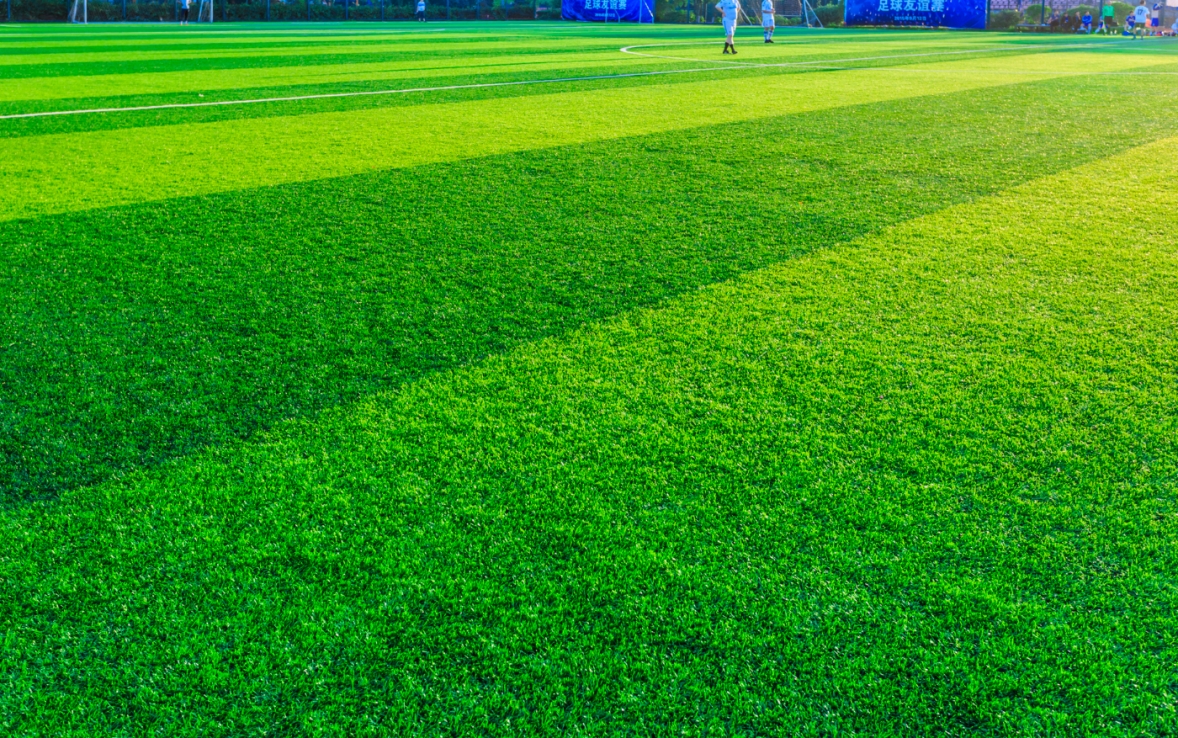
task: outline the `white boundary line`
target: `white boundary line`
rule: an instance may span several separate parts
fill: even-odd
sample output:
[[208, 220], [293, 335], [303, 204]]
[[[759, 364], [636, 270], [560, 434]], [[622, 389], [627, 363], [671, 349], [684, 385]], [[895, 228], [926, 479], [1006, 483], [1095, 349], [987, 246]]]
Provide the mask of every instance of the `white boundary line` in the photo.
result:
[[367, 96], [390, 95], [453, 90], [488, 88], [627, 78], [705, 72], [724, 71], [723, 67], [700, 68], [612, 74], [575, 77], [553, 78], [459, 85], [348, 92], [252, 99], [103, 108], [37, 112], [0, 115], [0, 120], [100, 113], [192, 108], [266, 103]]
[[[844, 67], [835, 65], [851, 62], [1026, 50], [1026, 49], [1091, 47], [1115, 42], [1095, 42], [1079, 44], [1037, 44], [953, 51], [871, 56], [845, 59], [774, 63], [736, 62], [663, 56], [632, 51], [632, 49], [672, 46], [711, 45], [714, 41], [701, 41], [671, 44], [634, 45], [620, 48], [620, 52], [637, 56], [684, 62], [695, 62], [722, 65], [697, 68], [513, 81], [367, 91], [360, 91], [238, 100], [234, 100], [36, 112], [0, 115], [0, 120], [6, 120], [104, 113], [196, 108], [370, 96], [393, 95], [442, 91], [520, 86], [686, 74], [721, 71], [731, 68], [771, 68], [808, 67], [832, 71], [877, 70], [891, 70], [902, 69], [895, 67]], [[1023, 72], [1056, 77], [1063, 74], [1154, 74], [1150, 73], [1053, 72]], [[904, 70], [914, 72], [968, 72], [972, 70]]]

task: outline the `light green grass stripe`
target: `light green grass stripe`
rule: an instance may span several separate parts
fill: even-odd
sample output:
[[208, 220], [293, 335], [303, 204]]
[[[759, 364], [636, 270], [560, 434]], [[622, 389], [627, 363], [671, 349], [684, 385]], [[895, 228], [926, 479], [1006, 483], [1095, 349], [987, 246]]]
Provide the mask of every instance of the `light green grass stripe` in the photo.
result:
[[[377, 721], [392, 734], [424, 733], [443, 722], [456, 733], [601, 733], [633, 723], [691, 735], [714, 723], [748, 734], [907, 734], [917, 724], [926, 735], [1163, 735], [1171, 724], [1178, 639], [1173, 572], [1178, 564], [1175, 421], [1178, 404], [1178, 228], [1154, 209], [1178, 209], [1175, 138], [744, 277], [677, 301], [540, 343], [310, 423], [290, 424], [266, 443], [214, 452], [138, 481], [67, 493], [59, 504], [8, 509], [0, 519], [0, 575], [14, 608], [5, 643], [13, 718], [79, 728], [181, 718], [191, 732], [229, 725], [239, 732], [329, 723], [345, 735]], [[1118, 223], [1088, 228], [1093, 191]], [[140, 707], [129, 717], [121, 706], [130, 692]]]
[[[5, 185], [0, 206], [0, 220], [319, 178], [636, 135], [910, 97], [1025, 82], [1028, 78], [987, 71], [985, 60], [922, 65], [932, 71], [963, 69], [963, 74], [894, 74], [884, 70], [851, 71], [819, 75], [791, 75], [478, 101], [137, 129], [25, 137], [0, 141], [0, 177]], [[1143, 62], [1131, 55], [1045, 54], [1038, 62], [1046, 77], [1098, 62], [1108, 68], [1128, 68]]]

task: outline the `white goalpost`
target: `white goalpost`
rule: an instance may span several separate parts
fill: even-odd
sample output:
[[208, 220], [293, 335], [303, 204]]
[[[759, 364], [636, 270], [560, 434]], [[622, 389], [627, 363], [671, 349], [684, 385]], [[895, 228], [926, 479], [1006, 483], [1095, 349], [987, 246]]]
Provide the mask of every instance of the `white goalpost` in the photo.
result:
[[[79, 23], [88, 24], [88, 15], [87, 0], [74, 0], [71, 6], [68, 16], [68, 22], [73, 23]], [[78, 14], [79, 8], [81, 11], [81, 20], [78, 19]]]
[[197, 22], [203, 22], [214, 23], [214, 13], [213, 0], [200, 0], [197, 17]]

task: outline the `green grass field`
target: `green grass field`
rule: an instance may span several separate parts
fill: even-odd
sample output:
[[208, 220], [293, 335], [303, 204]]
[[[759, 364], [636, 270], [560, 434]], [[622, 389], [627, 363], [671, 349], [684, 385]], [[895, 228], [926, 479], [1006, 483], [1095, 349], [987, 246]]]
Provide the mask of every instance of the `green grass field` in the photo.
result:
[[772, 47], [745, 29], [738, 58], [722, 57], [716, 28], [453, 23], [0, 27], [0, 735], [1178, 736], [1178, 61], [1178, 42], [948, 32], [780, 31]]

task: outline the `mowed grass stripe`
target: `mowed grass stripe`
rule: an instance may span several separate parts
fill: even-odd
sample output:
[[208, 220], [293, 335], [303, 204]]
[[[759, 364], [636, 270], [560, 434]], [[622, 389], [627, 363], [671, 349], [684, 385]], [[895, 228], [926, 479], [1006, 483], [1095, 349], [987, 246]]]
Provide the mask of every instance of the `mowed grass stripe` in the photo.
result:
[[[16, 222], [0, 233], [0, 327], [8, 339], [0, 348], [0, 384], [10, 402], [0, 408], [0, 486], [9, 502], [45, 496], [250, 436], [287, 417], [305, 417], [342, 403], [675, 295], [1106, 154], [1108, 141], [1166, 135], [1176, 90], [1108, 79], [1055, 81], [866, 106], [626, 140]], [[765, 151], [764, 140], [789, 142], [779, 154]], [[1025, 145], [1043, 137], [1059, 143], [1051, 148]]]
[[[582, 143], [894, 99], [1026, 83], [1027, 77], [972, 71], [966, 74], [898, 75], [875, 69], [822, 75], [784, 75], [659, 86], [357, 111], [92, 133], [61, 134], [0, 140], [0, 176], [8, 185], [0, 203], [0, 221], [126, 203], [208, 193], [524, 150]], [[1133, 68], [1147, 62], [1130, 55], [1068, 54], [1071, 63], [1101, 63], [1107, 68]], [[973, 62], [930, 64], [929, 69], [944, 70]], [[1064, 55], [1053, 55], [1065, 73]]]
[[[626, 315], [278, 432], [265, 443], [211, 453], [156, 475], [67, 495], [57, 504], [7, 510], [0, 519], [0, 604], [10, 688], [0, 694], [9, 725], [95, 733], [170, 725], [173, 733], [309, 731], [328, 724], [341, 733], [537, 735], [620, 732], [681, 736], [719, 729], [748, 734], [982, 734], [1163, 735], [1172, 726], [1178, 634], [1174, 572], [1178, 568], [1177, 413], [1178, 230], [1154, 208], [1176, 209], [1174, 138], [967, 206], [955, 208], [692, 295], [662, 309]], [[1083, 228], [1094, 191], [1121, 220], [1116, 228]]]

